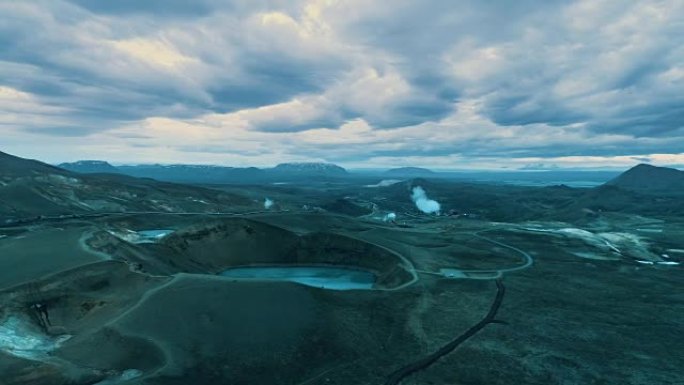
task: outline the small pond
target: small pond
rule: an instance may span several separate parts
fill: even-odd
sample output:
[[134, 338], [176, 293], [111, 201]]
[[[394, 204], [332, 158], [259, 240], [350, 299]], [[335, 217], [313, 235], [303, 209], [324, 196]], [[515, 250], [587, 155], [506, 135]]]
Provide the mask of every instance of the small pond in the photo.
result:
[[152, 243], [157, 241], [174, 232], [174, 230], [162, 229], [158, 230], [142, 230], [136, 232], [138, 237], [139, 237], [136, 243]]
[[377, 277], [371, 272], [352, 268], [325, 266], [250, 266], [231, 268], [219, 274], [222, 276], [230, 278], [265, 280], [294, 282], [309, 286], [332, 290], [347, 290], [360, 289], [371, 290]]
[[145, 230], [137, 231], [138, 234], [144, 237], [151, 238], [160, 238], [174, 232], [174, 230], [163, 229], [161, 230]]

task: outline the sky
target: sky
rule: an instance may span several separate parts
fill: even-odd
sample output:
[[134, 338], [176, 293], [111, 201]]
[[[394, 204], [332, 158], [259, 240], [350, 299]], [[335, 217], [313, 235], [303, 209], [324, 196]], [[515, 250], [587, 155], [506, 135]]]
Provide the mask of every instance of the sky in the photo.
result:
[[271, 166], [281, 162], [331, 162], [353, 168], [416, 166], [438, 169], [532, 169], [628, 167], [641, 162], [664, 165], [684, 166], [684, 1], [592, 0], [585, 1], [319, 0], [146, 0], [58, 0], [40, 1], [0, 0], [0, 151], [54, 163], [96, 158], [116, 164], [155, 163], [215, 164], [233, 166]]

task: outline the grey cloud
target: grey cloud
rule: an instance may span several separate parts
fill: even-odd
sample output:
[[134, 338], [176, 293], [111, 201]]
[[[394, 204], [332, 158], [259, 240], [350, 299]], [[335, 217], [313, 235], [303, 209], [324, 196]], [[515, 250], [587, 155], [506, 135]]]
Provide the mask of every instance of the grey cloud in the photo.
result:
[[113, 133], [112, 136], [113, 136], [124, 139], [146, 140], [153, 139], [153, 137], [148, 135], [143, 134], [125, 133]]
[[543, 141], [535, 144], [524, 141], [524, 136], [513, 138], [491, 138], [479, 137], [466, 140], [437, 142], [424, 142], [413, 139], [387, 149], [381, 142], [371, 145], [364, 143], [356, 144], [307, 146], [302, 150], [308, 154], [318, 154], [331, 160], [343, 162], [373, 157], [435, 157], [455, 155], [467, 157], [487, 158], [510, 157], [537, 157], [546, 158], [576, 156], [588, 156], [607, 157], [631, 154], [666, 153], [679, 153], [684, 146], [684, 135], [665, 139], [653, 139], [641, 140], [630, 138], [616, 139], [612, 142], [598, 141], [591, 132], [586, 132], [586, 136], [571, 140], [562, 138], [551, 141]]
[[[2, 83], [36, 95], [46, 103], [66, 105], [75, 111], [74, 120], [102, 119], [102, 124], [90, 126], [92, 130], [105, 129], [123, 122], [143, 119], [150, 116], [164, 116], [174, 118], [185, 118], [212, 111], [222, 113], [287, 101], [296, 95], [321, 91], [346, 64], [327, 55], [308, 57], [270, 49], [256, 50], [239, 36], [221, 37], [218, 42], [235, 50], [229, 63], [220, 55], [212, 61], [205, 53], [214, 55], [224, 47], [211, 41], [179, 41], [177, 49], [194, 51], [200, 60], [194, 73], [171, 75], [135, 63], [133, 59], [122, 63], [120, 53], [113, 52], [113, 47], [95, 46], [89, 39], [115, 40], [135, 36], [130, 34], [131, 27], [141, 34], [154, 36], [156, 27], [187, 27], [190, 34], [207, 26], [221, 28], [215, 23], [226, 22], [224, 16], [206, 25], [195, 25], [174, 19], [164, 20], [164, 13], [143, 15], [136, 19], [111, 17], [100, 21], [103, 25], [86, 29], [62, 23], [60, 19], [79, 18], [85, 20], [93, 16], [83, 9], [59, 1], [31, 11], [6, 5], [8, 23], [1, 29], [0, 56], [4, 68], [15, 67], [10, 70], [20, 76], [8, 76]], [[101, 12], [134, 9], [132, 1], [110, 6], [108, 2], [97, 2], [88, 6]], [[160, 2], [151, 2], [141, 6], [139, 10], [163, 8], [174, 9], [183, 15], [185, 3], [175, 2], [162, 6]], [[231, 32], [242, 32], [241, 19], [231, 15], [227, 20], [234, 25]], [[102, 36], [91, 36], [98, 32]]]
[[337, 127], [343, 124], [346, 120], [333, 116], [329, 116], [319, 119], [313, 119], [300, 123], [294, 123], [276, 120], [260, 123], [256, 127], [259, 131], [275, 133], [288, 133], [303, 131], [311, 129]]
[[333, 74], [342, 70], [341, 65], [333, 65], [327, 66], [322, 70], [316, 67], [316, 63], [309, 62], [295, 58], [282, 57], [271, 53], [266, 52], [250, 56], [246, 54], [244, 65], [245, 77], [236, 79], [223, 79], [216, 84], [207, 86], [207, 90], [212, 97], [212, 104], [209, 108], [216, 112], [224, 113], [246, 108], [256, 107], [284, 102], [296, 95], [321, 92], [328, 82], [320, 77], [324, 73]]
[[645, 163], [649, 163], [653, 161], [654, 160], [650, 157], [632, 157], [632, 159], [633, 159], [640, 162]]
[[[544, 40], [526, 44], [524, 40], [519, 44], [506, 47], [507, 53], [516, 59], [514, 63], [506, 63], [502, 70], [516, 75], [513, 79], [496, 81], [497, 91], [485, 96], [485, 112], [497, 123], [503, 125], [522, 125], [538, 123], [553, 125], [565, 125], [584, 122], [593, 132], [627, 134], [639, 137], [656, 137], [669, 134], [682, 128], [684, 93], [674, 93], [672, 88], [676, 82], [683, 88], [684, 80], [680, 78], [669, 83], [660, 79], [667, 72], [684, 64], [684, 51], [676, 40], [664, 37], [684, 33], [684, 26], [673, 21], [684, 13], [684, 7], [674, 2], [661, 2], [660, 6], [670, 5], [670, 9], [664, 9], [670, 19], [659, 24], [638, 23], [628, 28], [622, 25], [638, 17], [643, 10], [636, 8], [646, 3], [633, 3], [615, 7], [613, 17], [593, 33], [583, 34], [570, 30], [562, 23], [550, 24], [559, 20], [552, 16], [547, 24], [536, 27], [545, 33]], [[572, 38], [579, 39], [577, 52], [565, 59], [562, 66], [554, 66], [554, 50]], [[558, 95], [555, 89], [562, 81], [581, 81], [590, 91], [574, 95]]]
[[[395, 128], [407, 126], [411, 126], [431, 121], [437, 121], [446, 117], [453, 111], [453, 107], [452, 103], [435, 97], [434, 99], [428, 99], [418, 100], [408, 99], [397, 104], [380, 116], [376, 117], [371, 117], [367, 119], [370, 124], [378, 128]], [[365, 116], [358, 116], [363, 118]]]
[[140, 14], [140, 13], [157, 15], [185, 17], [190, 16], [201, 16], [209, 14], [217, 4], [217, 1], [205, 0], [183, 1], [185, 0], [118, 0], [114, 1], [106, 0], [68, 0], [70, 2], [95, 13], [120, 15]]
[[92, 132], [93, 132], [92, 128], [84, 126], [51, 126], [42, 125], [38, 126], [32, 126], [26, 127], [26, 131], [36, 133], [52, 136], [59, 137], [77, 137], [84, 136]]
[[588, 114], [568, 108], [549, 99], [542, 99], [528, 94], [524, 95], [503, 92], [492, 95], [488, 98], [484, 108], [484, 113], [496, 123], [503, 126], [520, 125], [526, 125], [542, 123], [548, 124], [552, 126], [564, 126], [585, 121], [589, 118]]
[[253, 156], [251, 157], [267, 155], [269, 153], [269, 149], [245, 150], [239, 149], [234, 146], [228, 145], [205, 145], [201, 146], [180, 146], [175, 149], [183, 152], [196, 153], [230, 154], [234, 155]]
[[[427, 138], [395, 139], [394, 147], [290, 145], [287, 151], [344, 159], [362, 159], [374, 156], [435, 156], [457, 154], [476, 156], [523, 156], [612, 155], [646, 153], [681, 153], [684, 143], [684, 50], [677, 36], [684, 36], [684, 6], [676, 1], [626, 3], [618, 1], [601, 2], [588, 14], [573, 8], [577, 1], [537, 1], [499, 2], [427, 0], [423, 2], [398, 0], [389, 7], [386, 2], [354, 1], [339, 2], [321, 9], [323, 21], [330, 30], [330, 39], [306, 47], [286, 23], [267, 30], [255, 16], [256, 12], [283, 11], [299, 22], [304, 15], [304, 1], [276, 1], [162, 0], [138, 1], [73, 0], [0, 3], [0, 84], [33, 94], [41, 104], [62, 109], [53, 123], [41, 127], [42, 119], [23, 124], [24, 131], [67, 136], [88, 135], [154, 116], [191, 120], [207, 113], [225, 113], [289, 102], [294, 99], [314, 101], [315, 114], [255, 121], [250, 128], [267, 133], [295, 132], [324, 127], [333, 129], [353, 119], [362, 119], [377, 131], [445, 120], [460, 101], [478, 101], [478, 113], [497, 124], [487, 130], [541, 126], [580, 132], [587, 142], [563, 143], [553, 138], [536, 141], [536, 129], [516, 131], [517, 138], [474, 137], [458, 142], [433, 143]], [[359, 67], [399, 74], [411, 90], [383, 104], [368, 106], [348, 100], [367, 91], [329, 93], [330, 88], [347, 88]], [[117, 53], [108, 42], [139, 38], [163, 42], [194, 61], [181, 71], [171, 73]], [[455, 69], [480, 49], [493, 49], [499, 58], [476, 61], [472, 69], [481, 77]], [[657, 24], [642, 6], [648, 4], [664, 13]], [[437, 130], [465, 130], [468, 125], [442, 125]], [[595, 145], [592, 138], [614, 134], [615, 138]]]
[[596, 132], [604, 132], [629, 133], [638, 138], [654, 138], [676, 136], [684, 136], [684, 97], [677, 97], [671, 98], [667, 97], [657, 98], [655, 97], [650, 100], [650, 105], [629, 105], [632, 103], [626, 103], [625, 108], [620, 110], [620, 115], [607, 117], [602, 119], [597, 119], [590, 122], [590, 127]]
[[94, 13], [106, 15], [125, 17], [144, 15], [151, 15], [157, 17], [179, 18], [183, 19], [207, 16], [219, 11], [237, 14], [242, 14], [254, 11], [255, 9], [264, 10], [276, 8], [280, 9], [284, 8], [292, 12], [298, 8], [300, 1], [274, 0], [194, 0], [190, 1], [184, 0], [94, 0], [65, 0], [68, 2]]

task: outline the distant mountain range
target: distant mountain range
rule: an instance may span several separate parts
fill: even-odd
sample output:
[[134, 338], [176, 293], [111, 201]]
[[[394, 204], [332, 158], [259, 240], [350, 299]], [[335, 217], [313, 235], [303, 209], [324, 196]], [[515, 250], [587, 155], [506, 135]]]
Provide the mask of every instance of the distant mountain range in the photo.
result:
[[94, 173], [115, 173], [144, 178], [152, 178], [158, 180], [185, 183], [204, 183], [209, 184], [218, 183], [254, 183], [285, 178], [287, 180], [302, 178], [319, 177], [330, 178], [343, 177], [348, 174], [347, 170], [335, 164], [323, 163], [286, 163], [280, 164], [273, 168], [261, 169], [254, 167], [241, 168], [207, 165], [158, 165], [160, 164], [113, 166], [105, 161], [87, 160], [70, 163], [62, 163], [58, 167], [74, 172], [89, 174]]
[[[87, 174], [77, 173], [36, 161], [24, 159], [0, 152], [0, 224], [10, 221], [38, 216], [53, 216], [79, 214], [98, 212], [129, 212], [133, 211], [176, 212], [200, 212], [233, 211], [241, 207], [255, 208], [260, 205], [247, 198], [234, 194], [192, 186], [168, 183], [149, 179], [142, 179], [120, 174]], [[110, 168], [97, 162], [87, 162], [74, 166], [90, 170], [95, 169], [101, 170]]]
[[239, 168], [205, 165], [138, 165], [134, 166], [118, 166], [117, 169], [122, 173], [137, 177], [151, 178], [160, 180], [183, 183], [196, 183], [217, 184], [229, 182], [255, 182], [263, 179], [264, 171], [255, 167], [243, 168]]
[[82, 160], [77, 162], [69, 163], [63, 163], [58, 165], [58, 167], [74, 172], [83, 173], [120, 173], [121, 171], [107, 162], [103, 161], [95, 160]]
[[[65, 168], [83, 171], [79, 173], [32, 160], [24, 159], [0, 152], [0, 223], [40, 216], [54, 216], [106, 212], [191, 212], [206, 213], [261, 209], [263, 203], [237, 194], [194, 186], [170, 183], [146, 178], [137, 178], [130, 175], [204, 183], [231, 183], [231, 178], [241, 183], [267, 183], [284, 180], [319, 181], [338, 180], [355, 176], [338, 166], [322, 163], [288, 163], [269, 169], [179, 165], [113, 166], [101, 161], [85, 161], [63, 164]], [[600, 215], [604, 212], [620, 212], [659, 217], [684, 215], [684, 172], [675, 169], [645, 165], [638, 165], [598, 187], [589, 189], [574, 189], [562, 186], [541, 188], [467, 182], [462, 180], [428, 177], [417, 176], [374, 190], [370, 194], [380, 193], [389, 198], [385, 204], [390, 210], [404, 210], [414, 207], [408, 198], [410, 188], [421, 185], [435, 199], [456, 212], [471, 212], [499, 220], [512, 220], [529, 218], [566, 219], [579, 219], [587, 214]], [[367, 209], [345, 199], [339, 199], [324, 205], [331, 211], [357, 214]], [[424, 174], [426, 169], [402, 168], [389, 173]], [[373, 178], [382, 178], [388, 174], [380, 172]], [[370, 177], [359, 174], [363, 181]]]
[[434, 176], [437, 174], [433, 171], [425, 168], [413, 167], [402, 167], [400, 168], [395, 168], [385, 171], [386, 175], [394, 177], [427, 177]]
[[675, 169], [641, 164], [616, 177], [616, 173], [608, 171], [596, 171], [586, 172], [561, 170], [536, 172], [532, 173], [521, 171], [465, 172], [436, 172], [422, 167], [401, 167], [373, 173], [353, 173], [333, 163], [282, 163], [272, 168], [214, 166], [210, 165], [189, 165], [185, 164], [169, 165], [154, 164], [115, 166], [100, 160], [82, 160], [71, 163], [63, 163], [58, 166], [62, 169], [83, 174], [122, 174], [140, 178], [150, 178], [162, 181], [195, 184], [254, 184], [270, 182], [328, 181], [355, 176], [374, 176], [393, 179], [438, 178], [539, 186], [564, 183], [597, 186], [610, 178], [615, 178], [604, 184], [638, 192], [665, 192], [684, 187], [684, 172]]
[[606, 183], [606, 185], [613, 186], [626, 190], [644, 193], [657, 193], [680, 192], [684, 190], [684, 172], [676, 169], [664, 167], [659, 167], [646, 164], [639, 164]]
[[[157, 164], [141, 165], [113, 166], [105, 161], [93, 160], [84, 160], [76, 162], [59, 164], [59, 168], [78, 173], [116, 173], [137, 177], [184, 183], [204, 183], [208, 184], [237, 183], [245, 184], [272, 181], [293, 181], [314, 178], [333, 179], [353, 176], [345, 168], [329, 163], [283, 163], [271, 168], [259, 168], [253, 167], [241, 168], [206, 165], [161, 165]], [[508, 182], [518, 180], [522, 186], [528, 181], [532, 184], [544, 185], [554, 181], [582, 181], [586, 178], [595, 178], [586, 181], [596, 186], [616, 174], [615, 173], [598, 171], [594, 172], [568, 171], [562, 170], [531, 173], [511, 171], [507, 172], [435, 172], [426, 168], [414, 167], [401, 167], [377, 172], [378, 177], [399, 178], [449, 178], [476, 181]], [[605, 185], [618, 187], [624, 190], [646, 193], [651, 192], [665, 192], [684, 188], [684, 171], [671, 168], [640, 164], [606, 182]]]
[[332, 175], [342, 176], [347, 174], [347, 170], [337, 165], [329, 163], [283, 163], [278, 165], [269, 171], [277, 173], [300, 174], [334, 176]]

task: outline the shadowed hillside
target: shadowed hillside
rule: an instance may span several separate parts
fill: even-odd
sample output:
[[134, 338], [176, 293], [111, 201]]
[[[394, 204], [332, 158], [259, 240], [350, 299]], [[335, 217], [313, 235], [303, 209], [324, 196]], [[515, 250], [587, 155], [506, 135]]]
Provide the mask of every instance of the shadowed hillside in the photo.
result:
[[25, 159], [2, 152], [0, 152], [0, 181], [6, 182], [11, 180], [16, 177], [49, 173], [60, 175], [68, 174], [67, 171], [54, 166], [49, 165], [36, 160]]
[[0, 152], [0, 222], [33, 217], [104, 212], [150, 211], [159, 212], [206, 212], [229, 211], [242, 207], [253, 205], [252, 201], [239, 195], [196, 187], [175, 184], [114, 174], [79, 174], [32, 160], [27, 160]]
[[680, 193], [684, 186], [684, 172], [676, 169], [664, 167], [659, 167], [646, 164], [639, 164], [605, 184], [618, 187], [622, 189], [647, 193]]

